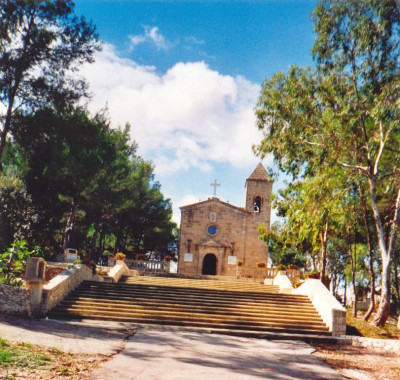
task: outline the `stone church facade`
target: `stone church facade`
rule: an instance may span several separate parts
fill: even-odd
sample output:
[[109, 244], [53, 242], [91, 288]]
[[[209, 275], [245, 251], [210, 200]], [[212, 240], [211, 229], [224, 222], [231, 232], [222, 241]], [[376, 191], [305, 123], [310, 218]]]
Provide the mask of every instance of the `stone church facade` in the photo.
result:
[[268, 262], [268, 251], [266, 245], [259, 238], [258, 226], [264, 224], [269, 230], [270, 226], [271, 205], [270, 201], [272, 189], [272, 182], [261, 162], [246, 181], [246, 203], [244, 208], [235, 206], [223, 201], [216, 197], [212, 197], [205, 201], [181, 207], [181, 217], [179, 251], [178, 273], [188, 275], [211, 275], [234, 276], [236, 272], [236, 265], [239, 260], [247, 267], [256, 267], [257, 262]]

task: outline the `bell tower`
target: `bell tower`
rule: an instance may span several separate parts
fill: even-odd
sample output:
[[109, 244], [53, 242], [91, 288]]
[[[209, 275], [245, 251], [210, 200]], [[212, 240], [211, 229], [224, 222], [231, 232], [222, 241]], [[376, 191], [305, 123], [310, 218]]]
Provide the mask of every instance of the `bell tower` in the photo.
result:
[[268, 260], [268, 250], [266, 244], [259, 239], [259, 233], [258, 229], [259, 225], [265, 225], [268, 231], [270, 229], [271, 207], [271, 201], [272, 183], [267, 172], [262, 164], [260, 162], [257, 167], [246, 181], [246, 204], [245, 208], [249, 213], [247, 218], [246, 235], [245, 264], [247, 266], [255, 266], [258, 261], [267, 262]]

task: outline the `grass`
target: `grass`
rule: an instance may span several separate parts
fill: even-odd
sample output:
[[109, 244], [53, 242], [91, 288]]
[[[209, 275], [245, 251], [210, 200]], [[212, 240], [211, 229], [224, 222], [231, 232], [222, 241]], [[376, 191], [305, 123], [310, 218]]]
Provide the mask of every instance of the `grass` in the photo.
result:
[[394, 317], [389, 317], [389, 318], [384, 327], [378, 327], [371, 324], [373, 319], [374, 315], [371, 316], [368, 322], [363, 321], [363, 312], [358, 312], [357, 318], [353, 317], [353, 311], [348, 308], [346, 317], [347, 329], [346, 334], [372, 338], [385, 339], [400, 339], [400, 332], [397, 328], [397, 319]]
[[0, 337], [0, 379], [27, 379], [31, 380], [44, 379], [68, 379], [75, 380], [82, 379], [82, 374], [86, 373], [92, 369], [97, 368], [105, 358], [101, 356], [95, 356], [83, 354], [66, 353], [55, 348], [51, 348], [25, 343], [10, 342]]
[[32, 345], [23, 343], [16, 343], [12, 344], [5, 340], [0, 338], [0, 367], [7, 368], [11, 367], [16, 368], [20, 367], [33, 368], [44, 365], [53, 360], [51, 356], [46, 353], [38, 352], [34, 349]]

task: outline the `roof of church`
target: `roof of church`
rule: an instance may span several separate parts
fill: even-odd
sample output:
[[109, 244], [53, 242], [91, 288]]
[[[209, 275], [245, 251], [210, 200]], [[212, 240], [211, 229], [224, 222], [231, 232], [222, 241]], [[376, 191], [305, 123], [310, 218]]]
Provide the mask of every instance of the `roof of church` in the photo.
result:
[[236, 210], [244, 213], [248, 213], [248, 211], [244, 208], [233, 205], [227, 202], [221, 201], [219, 198], [215, 197], [210, 197], [212, 198], [208, 198], [208, 200], [198, 202], [198, 203], [191, 204], [183, 206], [180, 207], [181, 211], [183, 209], [190, 208], [192, 207], [201, 205], [206, 203], [215, 201], [227, 207], [232, 208]]
[[253, 172], [247, 180], [259, 180], [270, 181], [270, 179], [268, 174], [262, 163], [259, 163], [255, 170]]

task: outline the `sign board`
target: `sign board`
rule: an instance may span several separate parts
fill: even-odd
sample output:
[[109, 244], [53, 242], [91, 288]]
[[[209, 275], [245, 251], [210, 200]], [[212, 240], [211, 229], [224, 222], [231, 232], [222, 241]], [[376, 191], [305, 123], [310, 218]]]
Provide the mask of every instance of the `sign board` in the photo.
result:
[[193, 254], [191, 253], [185, 253], [184, 256], [184, 262], [192, 262], [193, 260]]
[[68, 248], [64, 250], [64, 252], [65, 262], [72, 263], [76, 261], [80, 258], [79, 255], [78, 251], [76, 249]]
[[210, 212], [210, 215], [209, 216], [210, 222], [216, 222], [217, 220], [217, 216], [216, 212]]
[[237, 263], [237, 257], [235, 256], [228, 256], [228, 264], [231, 265], [236, 265]]

